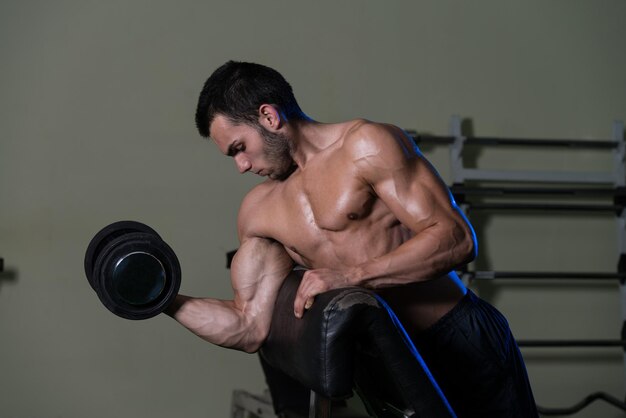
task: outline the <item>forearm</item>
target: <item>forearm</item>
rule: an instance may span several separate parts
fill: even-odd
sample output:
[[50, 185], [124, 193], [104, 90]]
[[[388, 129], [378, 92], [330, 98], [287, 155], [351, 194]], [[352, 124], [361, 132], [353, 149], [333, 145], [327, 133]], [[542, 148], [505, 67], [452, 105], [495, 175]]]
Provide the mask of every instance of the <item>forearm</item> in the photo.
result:
[[373, 289], [400, 285], [433, 279], [449, 272], [459, 265], [471, 261], [474, 253], [474, 238], [470, 230], [462, 225], [455, 225], [451, 226], [434, 226], [421, 232], [388, 253], [355, 267], [350, 274], [350, 280], [351, 284]]
[[182, 295], [178, 295], [173, 303], [165, 312], [182, 325], [201, 338], [216, 345], [248, 352], [256, 352], [265, 337], [256, 324], [242, 310], [237, 308], [234, 302], [208, 298], [194, 298]]

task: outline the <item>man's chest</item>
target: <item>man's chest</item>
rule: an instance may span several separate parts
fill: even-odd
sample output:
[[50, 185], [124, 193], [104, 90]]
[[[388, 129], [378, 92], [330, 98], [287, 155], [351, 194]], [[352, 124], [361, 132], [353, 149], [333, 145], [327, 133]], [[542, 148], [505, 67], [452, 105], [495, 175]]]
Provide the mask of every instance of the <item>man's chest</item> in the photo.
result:
[[345, 242], [362, 233], [372, 219], [378, 217], [380, 203], [376, 197], [371, 187], [346, 167], [340, 168], [327, 166], [327, 169], [309, 170], [294, 173], [273, 196], [275, 210], [272, 213], [271, 236], [281, 242], [296, 261], [309, 266], [334, 260], [346, 247]]
[[370, 215], [376, 198], [372, 189], [358, 174], [355, 168], [349, 164], [342, 164], [340, 160], [330, 159], [314, 162], [305, 170], [298, 172], [291, 183], [287, 185], [281, 198], [289, 213], [289, 217], [312, 226], [321, 231], [336, 232], [344, 231]]

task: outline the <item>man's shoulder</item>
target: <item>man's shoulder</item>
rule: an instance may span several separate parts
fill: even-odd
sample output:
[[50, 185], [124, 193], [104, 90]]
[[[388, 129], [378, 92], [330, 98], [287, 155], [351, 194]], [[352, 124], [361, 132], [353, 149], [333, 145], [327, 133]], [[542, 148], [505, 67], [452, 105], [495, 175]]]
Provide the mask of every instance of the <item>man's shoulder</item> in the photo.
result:
[[342, 149], [356, 159], [364, 158], [369, 156], [399, 152], [405, 155], [413, 153], [414, 145], [409, 136], [400, 128], [395, 125], [370, 121], [365, 119], [359, 119], [351, 121], [342, 142]]
[[239, 233], [248, 236], [257, 236], [267, 238], [274, 238], [272, 232], [274, 229], [272, 225], [275, 221], [277, 215], [281, 210], [280, 193], [276, 189], [281, 186], [281, 182], [272, 180], [267, 180], [252, 188], [243, 199], [239, 209], [238, 222]]
[[240, 211], [250, 210], [263, 211], [272, 206], [272, 202], [274, 201], [274, 193], [275, 189], [278, 185], [278, 181], [267, 180], [256, 185], [247, 193], [242, 201]]

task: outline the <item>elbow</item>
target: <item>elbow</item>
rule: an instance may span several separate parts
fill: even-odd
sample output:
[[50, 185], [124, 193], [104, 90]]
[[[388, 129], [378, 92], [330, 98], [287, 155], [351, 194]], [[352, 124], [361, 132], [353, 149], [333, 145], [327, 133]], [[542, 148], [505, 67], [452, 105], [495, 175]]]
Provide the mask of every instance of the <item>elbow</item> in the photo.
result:
[[242, 347], [241, 351], [242, 351], [248, 354], [255, 354], [259, 350], [262, 345], [263, 344], [259, 344], [253, 343]]
[[468, 225], [465, 229], [464, 227], [463, 235], [459, 247], [459, 265], [467, 264], [475, 260], [477, 256], [477, 251], [478, 249], [476, 236], [474, 231], [472, 227]]
[[465, 257], [462, 263], [460, 264], [467, 264], [475, 260], [477, 256], [477, 244], [475, 238], [476, 237], [471, 237], [471, 238], [467, 240], [467, 242], [465, 246], [466, 249], [464, 253]]
[[250, 338], [245, 341], [240, 347], [241, 351], [245, 352], [249, 354], [253, 354], [257, 352], [262, 346], [265, 340], [265, 338]]
[[257, 346], [252, 346], [244, 348], [240, 351], [242, 351], [248, 354], [255, 354], [260, 348], [260, 346], [256, 347]]
[[478, 246], [476, 234], [469, 220], [460, 208], [454, 203], [454, 207], [456, 208], [458, 217], [454, 223], [455, 234], [457, 238], [457, 247], [459, 250], [458, 265], [468, 264], [476, 259], [478, 252]]
[[257, 352], [261, 348], [267, 337], [269, 333], [269, 329], [260, 328], [256, 326], [255, 327], [251, 327], [245, 331], [240, 341], [239, 348], [240, 350], [249, 354], [253, 354]]
[[454, 269], [472, 262], [477, 257], [477, 247], [475, 234], [471, 226], [465, 223], [451, 223], [446, 233], [448, 237], [453, 237], [449, 242], [450, 242], [448, 263], [446, 267], [448, 269]]

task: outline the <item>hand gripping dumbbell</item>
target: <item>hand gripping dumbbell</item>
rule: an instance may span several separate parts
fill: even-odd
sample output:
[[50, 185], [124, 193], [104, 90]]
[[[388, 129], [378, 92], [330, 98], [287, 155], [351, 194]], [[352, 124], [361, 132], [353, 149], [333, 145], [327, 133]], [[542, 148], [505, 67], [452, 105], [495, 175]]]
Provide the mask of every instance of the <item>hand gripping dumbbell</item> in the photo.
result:
[[174, 300], [180, 288], [181, 276], [180, 264], [174, 252], [153, 229], [141, 223], [133, 221], [120, 221], [107, 226], [98, 232], [91, 241], [86, 251], [84, 263], [87, 279], [106, 308], [120, 317], [137, 320], [150, 318], [164, 311]]

